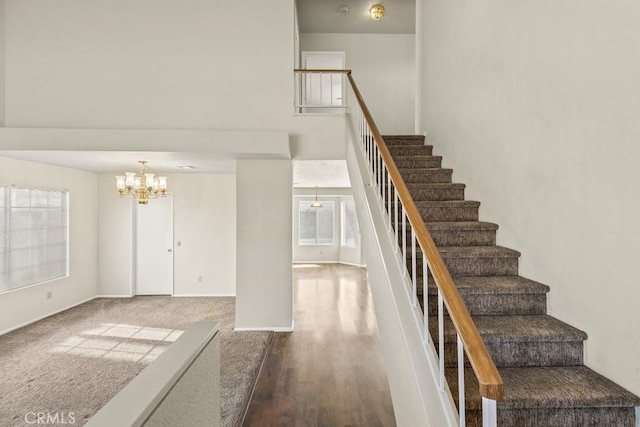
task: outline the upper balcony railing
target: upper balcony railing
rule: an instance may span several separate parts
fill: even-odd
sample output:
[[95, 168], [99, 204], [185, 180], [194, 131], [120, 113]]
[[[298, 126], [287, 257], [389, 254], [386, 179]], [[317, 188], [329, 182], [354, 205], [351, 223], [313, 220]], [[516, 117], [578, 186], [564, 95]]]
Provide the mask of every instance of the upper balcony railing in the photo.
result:
[[[347, 90], [349, 103], [343, 95], [341, 107], [347, 109], [362, 151], [368, 163], [371, 185], [375, 187], [379, 206], [385, 219], [387, 230], [396, 247], [396, 257], [401, 269], [405, 272], [406, 294], [414, 308], [421, 306], [421, 319], [416, 319], [425, 345], [435, 351], [437, 342], [437, 356], [439, 360], [439, 386], [442, 391], [449, 390], [445, 373], [445, 339], [444, 328], [445, 308], [455, 329], [457, 338], [457, 369], [459, 425], [465, 426], [465, 413], [464, 360], [466, 355], [479, 384], [479, 392], [482, 397], [483, 427], [497, 426], [497, 402], [503, 398], [503, 381], [495, 365], [419, 212], [399, 172], [364, 100], [349, 70], [295, 70], [300, 82], [313, 75], [329, 73], [333, 75], [345, 76], [348, 81]], [[428, 285], [430, 280], [434, 282], [437, 292], [437, 340], [430, 333]], [[422, 301], [418, 296], [422, 287]]]
[[295, 78], [296, 96], [294, 105], [295, 113], [300, 114], [344, 114], [347, 108], [346, 97], [346, 85], [347, 81], [345, 76], [351, 72], [351, 70], [339, 70], [321, 69], [309, 70], [295, 69]]

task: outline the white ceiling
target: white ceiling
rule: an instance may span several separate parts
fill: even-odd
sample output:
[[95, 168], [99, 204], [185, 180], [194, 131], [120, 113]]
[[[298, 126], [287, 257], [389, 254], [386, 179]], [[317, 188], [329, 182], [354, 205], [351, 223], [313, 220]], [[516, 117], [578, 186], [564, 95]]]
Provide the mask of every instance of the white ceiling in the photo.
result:
[[[204, 153], [132, 152], [78, 151], [26, 151], [10, 150], [0, 152], [0, 156], [21, 160], [29, 161], [99, 173], [107, 173], [120, 174], [126, 171], [138, 172], [140, 168], [138, 160], [147, 160], [150, 171], [156, 173], [236, 173], [236, 159], [222, 158]], [[350, 188], [351, 185], [345, 160], [307, 160], [303, 161], [293, 161], [293, 174], [294, 188], [312, 188], [316, 186], [323, 188]], [[177, 167], [186, 165], [195, 166], [196, 170], [184, 170]]]
[[[148, 161], [149, 171], [156, 173], [236, 173], [236, 161], [232, 158], [220, 158], [220, 156], [206, 153], [166, 152], [77, 151], [24, 151], [10, 150], [8, 151], [0, 151], [0, 156], [21, 160], [31, 161], [53, 165], [100, 173], [121, 173], [127, 171], [136, 172], [140, 170], [139, 160]], [[186, 165], [195, 166], [196, 170], [184, 170], [177, 167]]]
[[312, 188], [316, 186], [323, 188], [350, 188], [351, 185], [345, 160], [309, 160], [307, 161], [293, 161], [293, 180], [295, 188]]
[[[366, 0], [297, 0], [297, 4], [299, 31], [303, 33], [362, 33], [411, 34], [415, 33], [415, 0], [382, 0], [378, 1]], [[376, 21], [371, 18], [368, 11], [375, 4], [380, 4], [384, 6], [385, 14], [381, 20]], [[340, 6], [348, 6], [350, 12], [345, 15], [340, 14]]]
[[[156, 173], [236, 173], [236, 159], [291, 159], [288, 132], [276, 131], [233, 131], [199, 130], [100, 129], [26, 128], [0, 128], [0, 156], [101, 173], [118, 173], [141, 170], [138, 161], [147, 161], [150, 171]], [[194, 171], [184, 170], [177, 167], [187, 165], [197, 167]]]

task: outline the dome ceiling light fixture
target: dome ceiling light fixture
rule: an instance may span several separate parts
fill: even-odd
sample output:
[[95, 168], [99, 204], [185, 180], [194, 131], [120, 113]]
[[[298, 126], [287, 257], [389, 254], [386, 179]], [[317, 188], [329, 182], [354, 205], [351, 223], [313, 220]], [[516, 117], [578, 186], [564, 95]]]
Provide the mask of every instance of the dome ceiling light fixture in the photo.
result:
[[381, 20], [384, 15], [385, 9], [381, 4], [376, 4], [371, 7], [369, 11], [371, 18], [377, 21]]

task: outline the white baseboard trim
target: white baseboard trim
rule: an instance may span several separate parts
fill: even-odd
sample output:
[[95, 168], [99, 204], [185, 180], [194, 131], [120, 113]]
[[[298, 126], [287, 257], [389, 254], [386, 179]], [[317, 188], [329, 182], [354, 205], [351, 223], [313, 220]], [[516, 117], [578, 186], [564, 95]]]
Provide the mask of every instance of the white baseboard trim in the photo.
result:
[[239, 327], [234, 328], [234, 331], [240, 332], [255, 331], [262, 331], [285, 332], [294, 332], [295, 328], [295, 320], [293, 320], [291, 326], [292, 327], [264, 327], [242, 328], [237, 328]]
[[117, 295], [113, 294], [115, 295], [98, 295], [94, 298], [131, 298], [135, 295], [123, 295], [119, 294]]
[[353, 263], [345, 262], [342, 261], [338, 263], [341, 264], [352, 266], [364, 268], [366, 268], [366, 265], [362, 264]]
[[80, 305], [90, 301], [97, 297], [91, 297], [86, 299], [50, 313], [20, 324], [14, 326], [4, 330], [0, 332], [0, 336], [31, 324], [44, 319], [51, 316], [62, 312]]
[[296, 261], [292, 263], [294, 264], [339, 264], [339, 262], [337, 261], [328, 261], [324, 260], [326, 261]]
[[173, 297], [236, 297], [236, 295], [234, 294], [174, 294]]
[[366, 267], [366, 265], [359, 264], [340, 261], [296, 261], [292, 263], [295, 264], [341, 264], [359, 267]]

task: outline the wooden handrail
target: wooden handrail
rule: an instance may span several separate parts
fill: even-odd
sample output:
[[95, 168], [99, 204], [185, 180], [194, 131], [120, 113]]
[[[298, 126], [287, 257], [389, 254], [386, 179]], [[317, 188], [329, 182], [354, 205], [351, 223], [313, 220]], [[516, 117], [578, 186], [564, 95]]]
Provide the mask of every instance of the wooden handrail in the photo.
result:
[[[415, 233], [417, 239], [429, 263], [433, 277], [442, 295], [452, 321], [456, 330], [462, 341], [469, 361], [479, 382], [480, 395], [492, 400], [501, 400], [503, 396], [503, 381], [463, 301], [439, 252], [434, 243], [416, 206], [368, 109], [351, 74], [346, 73], [361, 109], [370, 129], [389, 174]], [[426, 283], [423, 292], [427, 292]]]
[[341, 73], [350, 75], [352, 71], [353, 70], [347, 69], [294, 69], [295, 74], [296, 73]]

